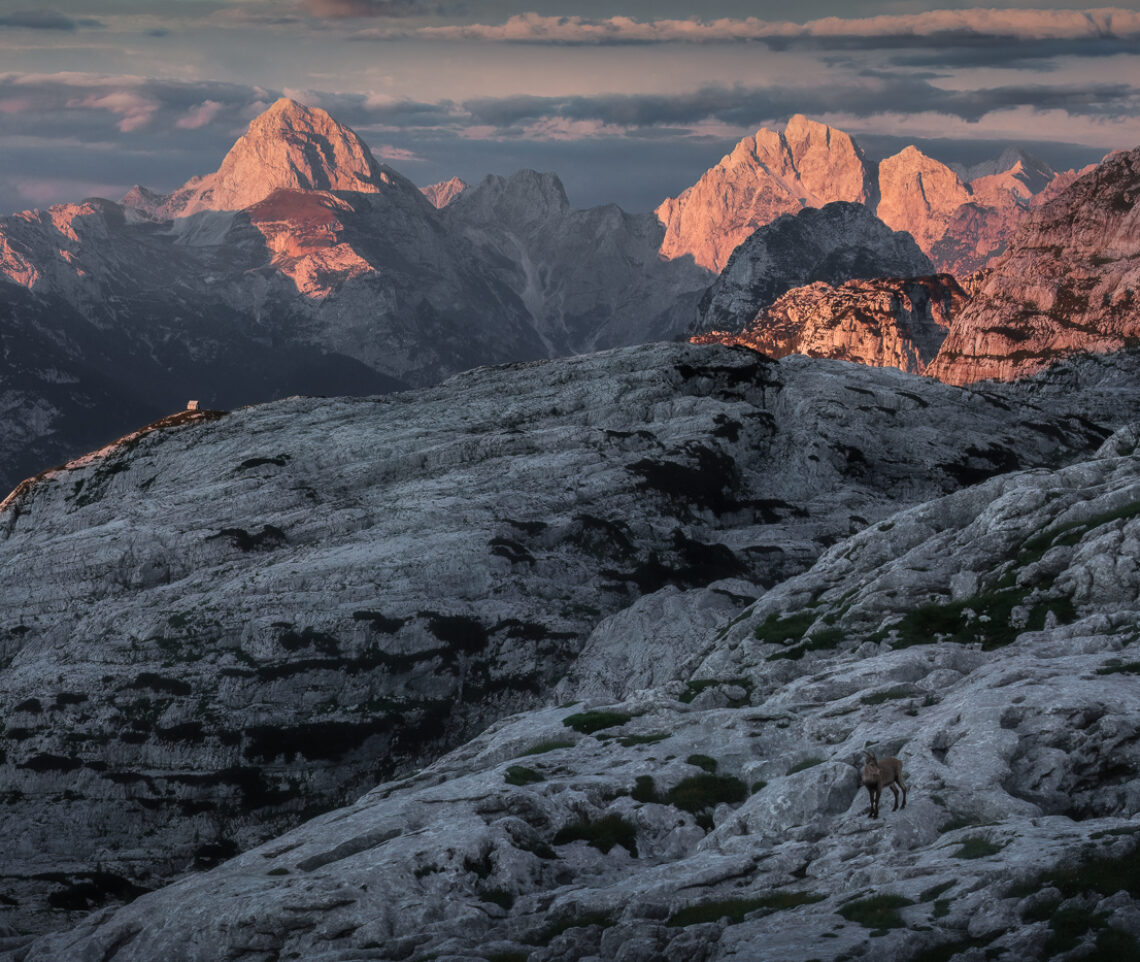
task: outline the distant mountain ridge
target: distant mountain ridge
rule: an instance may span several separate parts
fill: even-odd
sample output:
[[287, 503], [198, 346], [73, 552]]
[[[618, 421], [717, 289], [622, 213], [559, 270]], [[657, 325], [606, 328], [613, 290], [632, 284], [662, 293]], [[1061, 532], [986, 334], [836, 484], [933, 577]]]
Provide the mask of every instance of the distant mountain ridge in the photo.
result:
[[[868, 285], [816, 286], [792, 291], [769, 309], [758, 311], [730, 286], [731, 265], [709, 291], [719, 291], [719, 311], [705, 311], [711, 322], [699, 341], [749, 345], [781, 356], [792, 349], [821, 357], [857, 358], [865, 363], [884, 363], [959, 385], [987, 379], [1010, 381], [1029, 376], [1065, 357], [1084, 352], [1107, 353], [1134, 345], [1140, 338], [1140, 204], [1140, 152], [1140, 148], [1112, 156], [1030, 211], [992, 268], [952, 284], [951, 296], [929, 300], [927, 308], [940, 303], [937, 327], [945, 336], [932, 358], [929, 337], [923, 357], [888, 347], [888, 342], [913, 325], [916, 304], [901, 279], [881, 278]], [[736, 251], [734, 260], [771, 227], [757, 232]], [[764, 291], [764, 280], [748, 279], [745, 290]]]
[[736, 247], [756, 229], [782, 215], [836, 201], [864, 203], [893, 229], [910, 232], [940, 270], [962, 275], [978, 270], [1003, 250], [1007, 237], [1031, 205], [1032, 198], [1046, 189], [1058, 175], [1044, 163], [1016, 149], [1007, 150], [997, 162], [960, 173], [911, 146], [875, 164], [849, 134], [796, 114], [781, 132], [764, 128], [741, 143], [678, 197], [666, 199], [656, 210], [667, 231], [662, 251], [667, 258], [691, 255], [698, 264], [719, 273]]
[[[680, 197], [666, 201], [655, 214], [633, 214], [612, 206], [573, 210], [556, 174], [522, 171], [469, 186], [455, 178], [422, 190], [373, 156], [361, 138], [322, 110], [282, 99], [253, 121], [213, 173], [194, 178], [167, 196], [136, 186], [119, 203], [98, 199], [0, 217], [0, 401], [10, 416], [0, 430], [0, 488], [195, 400], [221, 408], [293, 394], [362, 394], [430, 384], [473, 366], [530, 360], [686, 336], [695, 325], [738, 332], [791, 287], [823, 280], [840, 285], [853, 278], [930, 276], [940, 266], [988, 263], [1015, 223], [1078, 180], [1075, 174], [1057, 175], [1021, 153], [1010, 153], [966, 184], [955, 172], [911, 148], [875, 165], [844, 132], [796, 116], [782, 133], [760, 130]], [[759, 268], [758, 252], [774, 218], [838, 202], [866, 209], [864, 240], [821, 258], [814, 273], [774, 254]], [[893, 262], [879, 245], [891, 230], [910, 232], [924, 261]], [[1069, 347], [1099, 344], [1090, 314], [1090, 337], [1071, 336]], [[733, 265], [720, 280], [704, 265], [722, 260]], [[868, 346], [861, 356], [895, 356]], [[959, 274], [966, 290], [981, 284]]]
[[[452, 181], [430, 200], [412, 182], [374, 158], [360, 137], [322, 111], [283, 98], [254, 120], [213, 174], [195, 178], [168, 196], [136, 186], [119, 203], [98, 199], [0, 218], [0, 299], [11, 315], [0, 370], [7, 410], [35, 431], [0, 431], [0, 486], [12, 486], [23, 477], [196, 399], [212, 407], [226, 407], [298, 393], [359, 395], [430, 383], [472, 367], [678, 337], [686, 330], [710, 275], [688, 262], [662, 262], [657, 254], [663, 230], [652, 215], [629, 215], [617, 208], [572, 211], [557, 176], [524, 173], [471, 188]], [[60, 397], [49, 365], [29, 366], [54, 343], [85, 418]]]

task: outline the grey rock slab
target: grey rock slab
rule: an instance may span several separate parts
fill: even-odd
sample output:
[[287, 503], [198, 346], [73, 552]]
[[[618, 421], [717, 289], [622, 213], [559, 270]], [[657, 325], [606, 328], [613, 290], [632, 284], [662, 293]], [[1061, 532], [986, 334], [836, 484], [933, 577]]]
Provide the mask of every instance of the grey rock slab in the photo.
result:
[[[0, 672], [5, 700], [0, 826], [13, 843], [3, 867], [6, 921], [27, 930], [57, 926], [253, 847], [365, 792], [360, 811], [398, 806], [398, 838], [387, 814], [341, 834], [320, 834], [355, 817], [356, 808], [322, 817], [288, 865], [290, 877], [322, 878], [374, 860], [405, 866], [378, 884], [401, 913], [410, 892], [438, 891], [437, 914], [392, 921], [388, 939], [447, 926], [441, 908], [460, 884], [470, 918], [492, 931], [503, 909], [486, 885], [526, 878], [519, 899], [573, 885], [628, 885], [645, 860], [700, 860], [706, 823], [719, 832], [745, 803], [782, 813], [791, 849], [816, 844], [830, 821], [857, 816], [859, 752], [896, 753], [953, 817], [1022, 819], [1069, 809], [1089, 820], [1125, 817], [1136, 799], [1131, 779], [1104, 760], [1106, 750], [1132, 759], [1131, 714], [1102, 713], [1076, 742], [1064, 734], [1108, 692], [1125, 698], [1129, 674], [1095, 675], [1136, 636], [1130, 569], [1095, 560], [1138, 522], [1122, 515], [1137, 475], [1129, 458], [1099, 458], [1054, 468], [1100, 449], [1109, 429], [1074, 414], [1085, 394], [1031, 404], [1019, 394], [985, 396], [893, 372], [797, 358], [775, 363], [743, 350], [660, 345], [461, 374], [442, 387], [373, 399], [297, 398], [222, 415], [182, 416], [71, 463], [18, 490], [0, 509]], [[953, 643], [890, 651], [906, 613], [950, 594], [949, 579], [961, 569], [978, 573], [978, 599], [1009, 573], [1029, 614], [1018, 646], [997, 653]], [[670, 807], [636, 820], [638, 857], [618, 842], [604, 855], [583, 840], [566, 842], [557, 861], [534, 853], [574, 821], [639, 812], [638, 805]], [[668, 792], [705, 773], [692, 755], [717, 760], [716, 776], [770, 784], [744, 803], [729, 785], [697, 812], [669, 804]], [[834, 648], [800, 652], [755, 638], [756, 628], [814, 605], [811, 632], [830, 631]], [[514, 711], [542, 708], [565, 671], [584, 680], [584, 704], [504, 722]], [[608, 708], [614, 696], [631, 720], [587, 734], [562, 725], [564, 715]], [[1023, 695], [1046, 721], [1018, 722], [1001, 704]], [[1048, 527], [1054, 555], [1020, 558], [1027, 541]], [[649, 775], [658, 798], [638, 803], [629, 793]], [[1053, 585], [1021, 583], [1048, 558]], [[596, 681], [621, 660], [620, 695]], [[984, 481], [1015, 462], [1029, 470]], [[679, 627], [658, 633], [652, 611]], [[816, 756], [819, 770], [788, 771]]]

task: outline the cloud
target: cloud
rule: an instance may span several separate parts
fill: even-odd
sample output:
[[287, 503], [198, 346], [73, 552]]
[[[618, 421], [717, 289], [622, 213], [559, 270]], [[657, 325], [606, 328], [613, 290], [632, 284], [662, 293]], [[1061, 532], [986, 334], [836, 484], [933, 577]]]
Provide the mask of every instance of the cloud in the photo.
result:
[[[594, 45], [762, 42], [781, 49], [797, 43], [826, 47], [881, 47], [1045, 41], [1126, 41], [1140, 39], [1140, 13], [1108, 8], [1085, 11], [1016, 10], [940, 10], [917, 14], [854, 19], [831, 17], [800, 24], [748, 18], [638, 20], [627, 16], [592, 18], [577, 16], [544, 16], [533, 12], [513, 16], [501, 24], [459, 24], [419, 27], [380, 27], [359, 31], [354, 39], [396, 40], [414, 37], [438, 40], [567, 45]], [[360, 0], [305, 0], [309, 6], [373, 6]], [[382, 7], [399, 4], [377, 3]]]
[[634, 131], [663, 126], [691, 126], [712, 121], [745, 129], [784, 119], [793, 111], [813, 115], [840, 113], [860, 118], [890, 113], [931, 112], [974, 123], [993, 111], [1023, 107], [1042, 110], [1063, 109], [1072, 114], [1118, 116], [1140, 113], [1140, 89], [1124, 84], [1012, 85], [974, 90], [947, 90], [907, 77], [879, 76], [843, 86], [796, 88], [769, 86], [753, 88], [709, 86], [693, 92], [672, 96], [643, 94], [560, 97], [523, 96], [475, 99], [462, 103], [472, 124], [490, 127], [500, 136], [521, 136], [554, 118], [573, 123], [596, 122], [611, 130], [616, 127]]
[[423, 162], [424, 159], [411, 150], [386, 144], [373, 149], [374, 154], [384, 160], [389, 160], [397, 162]]
[[199, 129], [211, 123], [223, 109], [224, 105], [218, 101], [206, 100], [190, 110], [175, 122], [176, 127], [183, 129]]
[[17, 11], [7, 15], [0, 15], [0, 27], [61, 31], [71, 32], [80, 27], [103, 27], [100, 21], [89, 18], [73, 19], [53, 10], [41, 10], [39, 11]]
[[417, 0], [302, 0], [302, 7], [309, 13], [317, 17], [336, 19], [380, 17], [405, 17], [419, 12]]
[[105, 93], [73, 98], [66, 103], [69, 108], [86, 108], [110, 111], [120, 118], [117, 123], [118, 129], [123, 132], [132, 132], [149, 124], [160, 107], [154, 100], [143, 94], [129, 90], [112, 90]]

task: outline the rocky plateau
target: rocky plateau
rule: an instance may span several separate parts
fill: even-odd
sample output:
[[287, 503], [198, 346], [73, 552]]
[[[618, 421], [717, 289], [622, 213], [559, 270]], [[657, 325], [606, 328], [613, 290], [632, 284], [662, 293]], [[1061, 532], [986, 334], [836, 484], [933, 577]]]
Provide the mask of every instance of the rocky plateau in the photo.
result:
[[0, 687], [4, 698], [2, 831], [19, 842], [6, 848], [1, 895], [20, 925], [44, 928], [254, 845], [312, 813], [345, 803], [377, 782], [422, 764], [511, 711], [541, 704], [604, 621], [659, 593], [714, 586], [705, 619], [728, 620], [749, 600], [807, 567], [830, 545], [898, 510], [1011, 470], [1064, 463], [1093, 451], [1140, 402], [1122, 386], [1130, 376], [1101, 363], [1082, 389], [1035, 394], [966, 391], [893, 371], [797, 357], [775, 362], [742, 348], [659, 345], [567, 360], [476, 371], [422, 392], [364, 399], [295, 399], [229, 413], [185, 412], [19, 487], [0, 507]]
[[[370, 400], [293, 400], [225, 415], [187, 414], [25, 487], [5, 504], [6, 697], [5, 825], [26, 876], [6, 879], [6, 900], [53, 908], [51, 933], [19, 932], [45, 916], [23, 913], [0, 944], [4, 959], [619, 960], [1133, 958], [1140, 933], [1140, 882], [1135, 874], [1140, 790], [1140, 723], [1133, 697], [1140, 609], [1137, 355], [1078, 358], [1031, 382], [974, 392], [893, 371], [797, 357], [777, 362], [727, 347], [662, 346], [465, 375], [444, 389]], [[685, 439], [736, 458], [741, 488], [707, 484], [683, 497], [658, 483], [702, 456], [662, 453]], [[984, 433], [1010, 450], [957, 485], [945, 469], [921, 482], [920, 438], [944, 451]], [[858, 774], [865, 749], [902, 758], [908, 804], [869, 820]], [[344, 791], [379, 775], [375, 789], [258, 845], [280, 808], [316, 805], [340, 772]], [[780, 574], [743, 544], [805, 536], [804, 525], [825, 536]], [[673, 572], [656, 585], [602, 572], [647, 550]], [[242, 851], [210, 871], [148, 865], [147, 848], [192, 854], [201, 861]], [[763, 524], [744, 496], [817, 492]], [[845, 424], [866, 448], [842, 470], [823, 453]], [[547, 414], [502, 430], [480, 419], [506, 398], [515, 415]], [[640, 412], [647, 438], [606, 426], [617, 410]], [[862, 501], [869, 516], [850, 537], [825, 535], [852, 521], [839, 506]], [[519, 690], [513, 682], [558, 663], [540, 682], [549, 694]], [[702, 575], [685, 575], [684, 551], [701, 542]], [[434, 698], [448, 705], [434, 731], [419, 723]], [[94, 825], [101, 845], [62, 868]], [[114, 903], [177, 874], [181, 879], [118, 908]], [[440, 425], [439, 406], [459, 395], [451, 431]], [[319, 741], [299, 740], [301, 718], [322, 726]], [[108, 896], [111, 905], [80, 919], [77, 910]], [[254, 438], [272, 455], [243, 463]], [[430, 591], [448, 610], [417, 611]], [[585, 507], [600, 512], [595, 525], [572, 520]], [[432, 758], [503, 713], [474, 739]], [[542, 587], [553, 569], [562, 598]], [[20, 593], [20, 578], [51, 590]]]

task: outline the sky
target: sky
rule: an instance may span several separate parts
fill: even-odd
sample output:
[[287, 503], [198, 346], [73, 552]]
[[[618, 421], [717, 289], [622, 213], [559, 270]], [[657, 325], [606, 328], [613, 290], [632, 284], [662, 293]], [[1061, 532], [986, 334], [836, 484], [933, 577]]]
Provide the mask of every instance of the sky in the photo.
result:
[[119, 199], [135, 182], [165, 192], [214, 169], [254, 116], [282, 95], [325, 109], [357, 131], [379, 157], [421, 186], [458, 176], [469, 182], [527, 167], [558, 172], [575, 207], [615, 202], [630, 210], [649, 210], [692, 183], [743, 137], [802, 113], [853, 134], [874, 158], [913, 143], [945, 162], [976, 163], [1018, 144], [1060, 169], [1093, 162], [1111, 150], [1140, 146], [1140, 0], [1109, 8], [1045, 2], [996, 2], [985, 8], [910, 0], [702, 0], [194, 0], [0, 0], [0, 213], [99, 196]]

